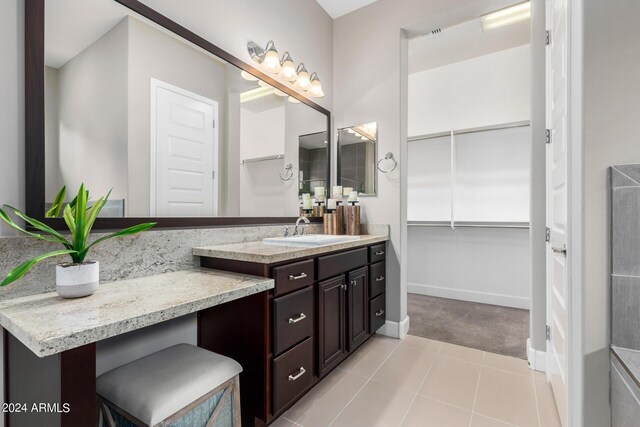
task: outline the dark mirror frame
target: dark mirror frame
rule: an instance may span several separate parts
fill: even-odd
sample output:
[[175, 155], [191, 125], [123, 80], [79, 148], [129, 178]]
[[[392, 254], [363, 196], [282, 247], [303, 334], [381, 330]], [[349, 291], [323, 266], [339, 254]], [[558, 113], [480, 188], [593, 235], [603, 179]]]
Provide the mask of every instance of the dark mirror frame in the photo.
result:
[[[44, 218], [45, 206], [45, 66], [44, 62], [45, 48], [45, 0], [25, 0], [25, 194], [26, 214], [45, 223], [55, 229], [62, 230], [67, 228], [62, 218]], [[327, 187], [331, 182], [331, 112], [257, 69], [239, 59], [198, 35], [137, 0], [113, 0], [197, 46], [266, 82], [326, 116], [327, 120], [328, 144]], [[257, 225], [291, 223], [295, 222], [296, 217], [161, 217], [157, 218], [142, 217], [98, 218], [93, 229], [109, 229], [129, 227], [143, 222], [152, 221], [159, 223], [155, 228], [180, 228]], [[322, 222], [322, 218], [310, 218], [311, 222]]]

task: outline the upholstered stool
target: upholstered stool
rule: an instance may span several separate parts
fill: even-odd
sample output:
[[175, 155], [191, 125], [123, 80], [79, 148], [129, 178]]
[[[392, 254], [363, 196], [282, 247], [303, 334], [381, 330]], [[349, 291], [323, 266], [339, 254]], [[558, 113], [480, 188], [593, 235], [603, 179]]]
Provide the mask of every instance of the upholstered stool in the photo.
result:
[[134, 361], [103, 374], [97, 380], [97, 391], [101, 412], [100, 425], [109, 427], [152, 426], [191, 427], [240, 427], [239, 374], [243, 369], [237, 362], [227, 357], [187, 344], [179, 344]]

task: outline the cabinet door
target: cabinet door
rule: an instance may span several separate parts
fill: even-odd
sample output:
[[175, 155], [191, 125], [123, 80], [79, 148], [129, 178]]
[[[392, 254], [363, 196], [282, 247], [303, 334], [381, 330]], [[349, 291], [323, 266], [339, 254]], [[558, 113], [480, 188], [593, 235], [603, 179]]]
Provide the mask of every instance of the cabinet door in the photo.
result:
[[368, 297], [368, 268], [364, 267], [353, 271], [348, 274], [348, 284], [347, 313], [348, 331], [347, 338], [349, 351], [352, 351], [366, 340], [368, 336], [368, 308], [369, 304]]
[[346, 324], [345, 311], [345, 303], [346, 289], [345, 276], [339, 276], [339, 277], [322, 282], [319, 285], [318, 311], [319, 315], [318, 319], [319, 323], [318, 343], [319, 349], [319, 374], [321, 376], [342, 360], [346, 356], [345, 333]]

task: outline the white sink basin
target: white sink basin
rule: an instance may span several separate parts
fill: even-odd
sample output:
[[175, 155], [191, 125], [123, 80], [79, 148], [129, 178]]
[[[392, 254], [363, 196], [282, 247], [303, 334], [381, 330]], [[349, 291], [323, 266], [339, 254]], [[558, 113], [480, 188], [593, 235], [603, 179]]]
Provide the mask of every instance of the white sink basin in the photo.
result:
[[263, 244], [269, 245], [303, 247], [314, 247], [359, 240], [360, 236], [332, 235], [306, 235], [302, 236], [295, 236], [283, 237], [267, 238], [263, 239]]

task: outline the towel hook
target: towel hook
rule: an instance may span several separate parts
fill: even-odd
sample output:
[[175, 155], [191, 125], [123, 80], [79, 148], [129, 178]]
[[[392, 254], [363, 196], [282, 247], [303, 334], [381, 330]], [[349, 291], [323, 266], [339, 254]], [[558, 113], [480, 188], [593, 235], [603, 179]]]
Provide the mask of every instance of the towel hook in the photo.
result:
[[282, 173], [278, 174], [282, 182], [286, 182], [292, 179], [293, 175], [294, 175], [293, 168], [293, 164], [290, 163], [285, 166], [285, 177], [283, 177]]
[[[376, 165], [377, 169], [381, 172], [386, 174], [391, 172], [395, 170], [398, 164], [396, 160], [391, 152], [387, 152], [384, 158], [379, 159]], [[393, 165], [390, 169], [386, 170], [380, 168], [380, 163], [384, 161], [385, 160], [392, 160], [394, 164]]]

